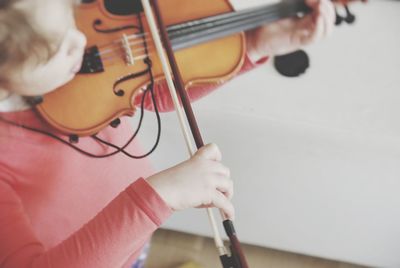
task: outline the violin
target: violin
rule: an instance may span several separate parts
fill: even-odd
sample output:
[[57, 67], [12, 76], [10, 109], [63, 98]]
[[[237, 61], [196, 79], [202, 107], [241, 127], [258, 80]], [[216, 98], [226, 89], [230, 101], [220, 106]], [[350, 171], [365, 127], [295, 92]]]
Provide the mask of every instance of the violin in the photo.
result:
[[[154, 83], [165, 79], [168, 84], [175, 107], [181, 121], [181, 125], [190, 154], [194, 154], [182, 117], [181, 101], [197, 147], [201, 148], [204, 144], [187, 96], [187, 89], [197, 84], [221, 84], [233, 76], [241, 69], [246, 51], [244, 31], [249, 30], [270, 22], [285, 18], [307, 14], [310, 10], [302, 0], [293, 0], [235, 12], [227, 0], [164, 0], [160, 2], [152, 0], [155, 18], [149, 0], [128, 1], [124, 0], [85, 0], [83, 4], [76, 9], [76, 20], [79, 29], [87, 35], [88, 43], [81, 69], [74, 80], [62, 87], [44, 96], [35, 107], [40, 114], [48, 123], [61, 132], [70, 135], [82, 136], [93, 135], [122, 116], [135, 114], [135, 108], [132, 100], [143, 91], [153, 87]], [[213, 228], [215, 243], [219, 253], [222, 266], [226, 268], [249, 268], [232, 222], [222, 216], [225, 231], [230, 241], [231, 250], [229, 255], [219, 235], [211, 209], [207, 209], [210, 222]], [[347, 11], [347, 17], [351, 16], [347, 6], [348, 1], [340, 0]], [[339, 16], [346, 22], [350, 23], [355, 20]], [[175, 91], [179, 93], [179, 101], [177, 97]]]
[[[140, 0], [131, 1], [117, 0], [85, 0], [76, 10], [77, 27], [86, 35], [88, 42], [81, 69], [72, 81], [42, 98], [36, 108], [40, 115], [53, 127], [64, 134], [78, 136], [87, 136], [95, 134], [107, 126], [117, 123], [121, 116], [133, 116], [136, 109], [133, 104], [133, 99], [150, 85], [165, 78], [149, 29]], [[201, 84], [214, 85], [223, 83], [233, 77], [241, 69], [246, 51], [245, 35], [243, 32], [280, 19], [296, 16], [310, 12], [303, 0], [290, 0], [235, 12], [228, 0], [165, 0], [160, 2], [160, 8], [163, 12], [169, 38], [181, 71], [186, 90], [193, 86]], [[344, 5], [348, 13], [345, 18], [337, 14], [337, 21], [350, 22], [355, 20], [347, 7], [348, 0], [337, 0], [340, 5]]]

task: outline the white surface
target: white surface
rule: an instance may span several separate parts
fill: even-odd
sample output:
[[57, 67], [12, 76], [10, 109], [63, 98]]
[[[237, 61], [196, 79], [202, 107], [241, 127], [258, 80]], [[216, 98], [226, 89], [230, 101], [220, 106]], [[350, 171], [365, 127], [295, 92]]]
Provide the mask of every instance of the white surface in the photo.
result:
[[[353, 10], [358, 16], [358, 23], [353, 26], [338, 27], [330, 39], [307, 49], [311, 58], [311, 67], [304, 76], [294, 79], [284, 78], [275, 72], [271, 63], [236, 79], [217, 92], [195, 104], [195, 110], [205, 141], [217, 143], [222, 150], [225, 164], [231, 168], [236, 190], [234, 201], [237, 212], [236, 227], [241, 240], [248, 243], [312, 255], [381, 267], [400, 267], [400, 51], [400, 1], [372, 1], [367, 5], [355, 4]], [[188, 158], [174, 112], [162, 116], [163, 130], [160, 146], [152, 157], [157, 168], [161, 170]], [[192, 210], [175, 214], [166, 224], [166, 228], [206, 235], [211, 233], [204, 211]], [[147, 114], [144, 127], [146, 133], [156, 133], [154, 119]], [[154, 136], [143, 137], [145, 144], [153, 144]]]

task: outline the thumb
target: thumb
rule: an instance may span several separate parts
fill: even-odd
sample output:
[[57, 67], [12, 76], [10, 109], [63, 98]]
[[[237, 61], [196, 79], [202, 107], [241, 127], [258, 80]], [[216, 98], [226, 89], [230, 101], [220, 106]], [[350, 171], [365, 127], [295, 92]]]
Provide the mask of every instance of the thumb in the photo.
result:
[[211, 143], [202, 147], [196, 152], [194, 156], [197, 157], [209, 160], [220, 161], [221, 161], [222, 157], [222, 155], [217, 145], [213, 143]]

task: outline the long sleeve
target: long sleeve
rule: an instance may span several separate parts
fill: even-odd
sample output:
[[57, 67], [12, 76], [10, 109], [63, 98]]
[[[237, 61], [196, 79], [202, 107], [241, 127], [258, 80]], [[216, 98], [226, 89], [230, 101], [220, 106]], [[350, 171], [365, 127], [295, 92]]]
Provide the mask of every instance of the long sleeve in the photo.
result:
[[[122, 267], [133, 252], [137, 252], [150, 237], [153, 232], [170, 216], [171, 210], [144, 179], [140, 179], [130, 185], [115, 198], [91, 220], [66, 239], [54, 247], [46, 249], [36, 236], [33, 230], [28, 216], [17, 193], [7, 179], [0, 178], [0, 268], [48, 268], [52, 267], [63, 268], [81, 268], [94, 267], [99, 268]], [[65, 211], [62, 213], [75, 213], [72, 211]]]
[[[174, 107], [168, 88], [167, 83], [164, 81], [154, 84], [154, 90], [157, 107], [160, 112], [166, 112], [173, 111]], [[206, 84], [204, 85], [197, 85], [189, 88], [188, 93], [191, 102], [198, 100], [208, 95], [221, 86], [220, 84], [212, 84], [208, 85]], [[244, 62], [238, 74], [239, 75], [243, 74], [265, 63], [268, 59], [268, 57], [262, 58], [256, 62], [251, 61], [247, 54], [245, 56]], [[150, 94], [147, 94], [144, 101], [144, 108], [148, 110], [154, 111], [154, 107], [152, 99]], [[135, 98], [134, 102], [136, 107], [140, 107], [142, 99], [142, 93]]]

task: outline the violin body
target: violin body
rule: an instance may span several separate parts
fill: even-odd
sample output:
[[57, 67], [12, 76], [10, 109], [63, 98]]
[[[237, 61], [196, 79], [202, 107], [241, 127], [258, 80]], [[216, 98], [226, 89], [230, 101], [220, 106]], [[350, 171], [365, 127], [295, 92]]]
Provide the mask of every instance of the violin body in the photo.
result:
[[[81, 70], [72, 81], [60, 88], [44, 96], [42, 102], [35, 106], [43, 119], [60, 132], [69, 135], [86, 136], [95, 134], [110, 124], [114, 125], [115, 120], [122, 116], [131, 116], [135, 114], [134, 98], [155, 82], [165, 80], [159, 58], [157, 54], [141, 4], [142, 0], [84, 0], [82, 4], [76, 8], [76, 19], [78, 28], [87, 36], [88, 42]], [[163, 22], [179, 67], [185, 89], [198, 84], [216, 84], [225, 82], [237, 73], [243, 64], [246, 48], [245, 31], [285, 18], [294, 17], [311, 12], [304, 0], [290, 0], [240, 11], [234, 11], [228, 0], [163, 0], [159, 5]], [[346, 5], [353, 0], [331, 0], [345, 7], [346, 16], [337, 15], [337, 25], [342, 22], [353, 23], [355, 18]]]
[[[80, 5], [76, 10], [76, 19], [78, 28], [86, 35], [88, 41], [87, 48], [93, 50], [93, 46], [97, 50], [91, 54], [96, 59], [86, 67], [86, 72], [80, 72], [72, 81], [60, 88], [44, 96], [42, 103], [36, 106], [38, 111], [47, 122], [62, 133], [82, 136], [93, 135], [121, 116], [132, 116], [135, 112], [133, 100], [151, 81], [148, 69], [149, 65], [143, 60], [148, 56], [151, 61], [151, 70], [156, 82], [164, 79], [162, 69], [150, 35], [140, 36], [142, 30], [148, 34], [148, 27], [142, 11], [136, 9], [135, 14], [115, 14], [107, 7], [112, 1], [97, 0], [90, 3]], [[175, 52], [176, 58], [181, 70], [186, 89], [199, 84], [214, 84], [221, 83], [229, 79], [239, 71], [243, 62], [245, 51], [245, 37], [243, 33], [233, 35], [179, 50]], [[166, 25], [172, 25], [233, 11], [233, 9], [228, 0], [165, 0], [159, 2]], [[132, 52], [126, 50], [126, 44]], [[141, 1], [136, 1], [139, 7]], [[100, 64], [94, 67], [90, 64]]]

